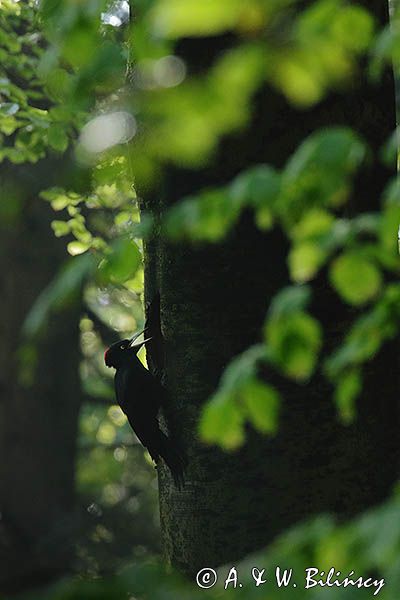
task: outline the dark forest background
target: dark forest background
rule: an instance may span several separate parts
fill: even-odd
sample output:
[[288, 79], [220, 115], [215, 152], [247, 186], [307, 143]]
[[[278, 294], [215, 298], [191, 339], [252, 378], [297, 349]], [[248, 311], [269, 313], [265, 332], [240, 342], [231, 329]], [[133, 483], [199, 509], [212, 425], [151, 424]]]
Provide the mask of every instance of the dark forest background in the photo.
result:
[[[395, 91], [400, 53], [399, 25], [394, 3], [338, 0], [130, 0], [40, 0], [0, 1], [0, 391], [0, 597], [46, 600], [149, 598], [241, 597], [358, 599], [373, 595], [372, 589], [255, 586], [251, 578], [252, 566], [273, 574], [276, 564], [302, 574], [308, 566], [386, 580], [379, 597], [396, 600], [400, 586], [399, 410], [398, 335], [400, 323], [398, 232], [400, 220]], [[102, 357], [107, 346], [143, 328], [149, 305], [159, 293], [163, 346], [161, 354], [150, 344], [138, 354], [143, 363], [163, 378], [170, 400], [161, 417], [162, 427], [177, 439], [188, 458], [186, 486], [179, 492], [162, 464], [156, 471], [115, 401], [111, 370], [105, 368]], [[205, 567], [219, 568], [219, 584], [207, 592], [195, 584], [196, 572]], [[237, 568], [244, 588], [224, 590], [222, 584], [232, 564]]]

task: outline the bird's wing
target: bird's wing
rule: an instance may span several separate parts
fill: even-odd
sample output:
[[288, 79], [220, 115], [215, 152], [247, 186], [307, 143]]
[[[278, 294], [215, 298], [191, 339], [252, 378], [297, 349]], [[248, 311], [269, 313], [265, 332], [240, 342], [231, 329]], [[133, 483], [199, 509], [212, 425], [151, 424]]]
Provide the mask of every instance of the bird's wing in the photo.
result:
[[141, 363], [136, 363], [128, 367], [119, 369], [115, 378], [115, 387], [117, 400], [122, 409], [127, 415], [131, 417], [148, 419], [155, 418], [165, 397], [166, 393], [165, 389], [160, 384]]
[[127, 385], [129, 374], [125, 369], [117, 369], [114, 379], [114, 385], [115, 389], [116, 399], [122, 409], [126, 414], [126, 405], [128, 400], [125, 396], [124, 390], [127, 390]]

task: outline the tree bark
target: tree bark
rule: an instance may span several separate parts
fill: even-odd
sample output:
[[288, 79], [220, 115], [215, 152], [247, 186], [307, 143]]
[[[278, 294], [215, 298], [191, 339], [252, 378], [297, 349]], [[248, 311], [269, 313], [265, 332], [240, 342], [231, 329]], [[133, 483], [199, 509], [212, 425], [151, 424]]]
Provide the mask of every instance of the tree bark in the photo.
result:
[[72, 558], [72, 534], [74, 499], [74, 466], [77, 423], [80, 400], [79, 367], [79, 331], [80, 293], [51, 317], [38, 341], [27, 347], [21, 337], [21, 326], [31, 306], [45, 286], [50, 282], [66, 257], [64, 240], [56, 240], [50, 226], [53, 211], [37, 194], [49, 184], [48, 174], [54, 172], [46, 160], [35, 166], [21, 167], [3, 168], [0, 181], [1, 201], [15, 207], [19, 198], [21, 205], [10, 222], [1, 224], [0, 252], [1, 284], [0, 303], [1, 311], [0, 360], [1, 364], [0, 439], [1, 462], [0, 467], [0, 591], [14, 592], [45, 582], [69, 569]]
[[[205, 446], [198, 440], [197, 425], [201, 407], [215, 389], [222, 371], [231, 359], [259, 338], [268, 303], [276, 291], [288, 281], [286, 262], [286, 242], [279, 232], [263, 234], [255, 228], [249, 215], [245, 215], [235, 231], [223, 243], [208, 246], [175, 244], [153, 238], [146, 246], [146, 292], [148, 299], [160, 290], [162, 331], [165, 342], [165, 369], [170, 403], [165, 415], [169, 427], [187, 453], [189, 461], [186, 487], [177, 492], [166, 470], [160, 469], [160, 505], [163, 542], [167, 560], [191, 576], [204, 566], [214, 566], [235, 560], [269, 543], [275, 535], [294, 522], [321, 511], [329, 510], [344, 516], [349, 516], [385, 498], [398, 475], [398, 361], [395, 345], [388, 345], [368, 368], [357, 421], [350, 427], [341, 426], [337, 420], [328, 384], [318, 374], [304, 387], [277, 379], [284, 398], [279, 434], [272, 440], [249, 430], [247, 444], [238, 452], [229, 454]], [[169, 167], [158, 191], [143, 200], [143, 210], [157, 214], [176, 200], [206, 187], [227, 183], [244, 168], [264, 161], [280, 168], [302, 140], [317, 128], [334, 125], [347, 125], [357, 130], [371, 146], [374, 157], [356, 179], [355, 188], [348, 211], [378, 210], [381, 192], [393, 172], [378, 161], [378, 150], [395, 128], [393, 78], [387, 74], [379, 86], [370, 85], [364, 76], [356, 77], [344, 94], [331, 94], [328, 99], [317, 106], [299, 113], [278, 94], [266, 87], [257, 95], [253, 119], [247, 130], [223, 140], [214, 163], [199, 172]], [[322, 276], [316, 284], [313, 312], [322, 321], [328, 346], [339, 343], [352, 315], [337, 299]], [[189, 63], [210, 55], [213, 40], [183, 42], [179, 52]], [[386, 17], [386, 3], [377, 2], [372, 10], [378, 18]]]

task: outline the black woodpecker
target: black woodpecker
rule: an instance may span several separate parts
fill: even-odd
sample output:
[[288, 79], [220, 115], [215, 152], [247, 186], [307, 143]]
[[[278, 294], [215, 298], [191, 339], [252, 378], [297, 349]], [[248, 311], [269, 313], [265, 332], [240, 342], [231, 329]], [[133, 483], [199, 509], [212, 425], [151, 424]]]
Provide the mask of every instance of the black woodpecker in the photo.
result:
[[134, 342], [143, 330], [130, 339], [125, 339], [111, 345], [104, 354], [105, 365], [116, 369], [114, 380], [117, 401], [142, 445], [146, 448], [157, 466], [162, 458], [170, 470], [177, 488], [182, 489], [184, 482], [184, 476], [185, 462], [182, 456], [169, 437], [161, 431], [157, 418], [158, 413], [166, 398], [166, 390], [156, 378], [145, 368], [137, 357], [138, 350], [149, 338], [141, 342]]

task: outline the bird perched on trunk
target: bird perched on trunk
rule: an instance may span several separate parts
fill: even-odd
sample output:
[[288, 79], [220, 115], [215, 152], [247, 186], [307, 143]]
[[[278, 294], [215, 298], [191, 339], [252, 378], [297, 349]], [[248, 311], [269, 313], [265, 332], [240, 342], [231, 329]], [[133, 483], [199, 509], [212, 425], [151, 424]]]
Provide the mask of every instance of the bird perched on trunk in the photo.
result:
[[137, 353], [141, 346], [151, 338], [136, 343], [136, 339], [146, 330], [143, 330], [131, 338], [114, 343], [107, 349], [104, 355], [105, 365], [116, 369], [114, 380], [117, 401], [123, 411], [126, 415], [131, 426], [141, 443], [146, 447], [157, 466], [161, 457], [169, 468], [179, 490], [184, 486], [184, 475], [185, 461], [169, 437], [161, 431], [157, 418], [157, 414], [166, 397], [166, 390], [154, 376], [145, 368], [137, 357]]

